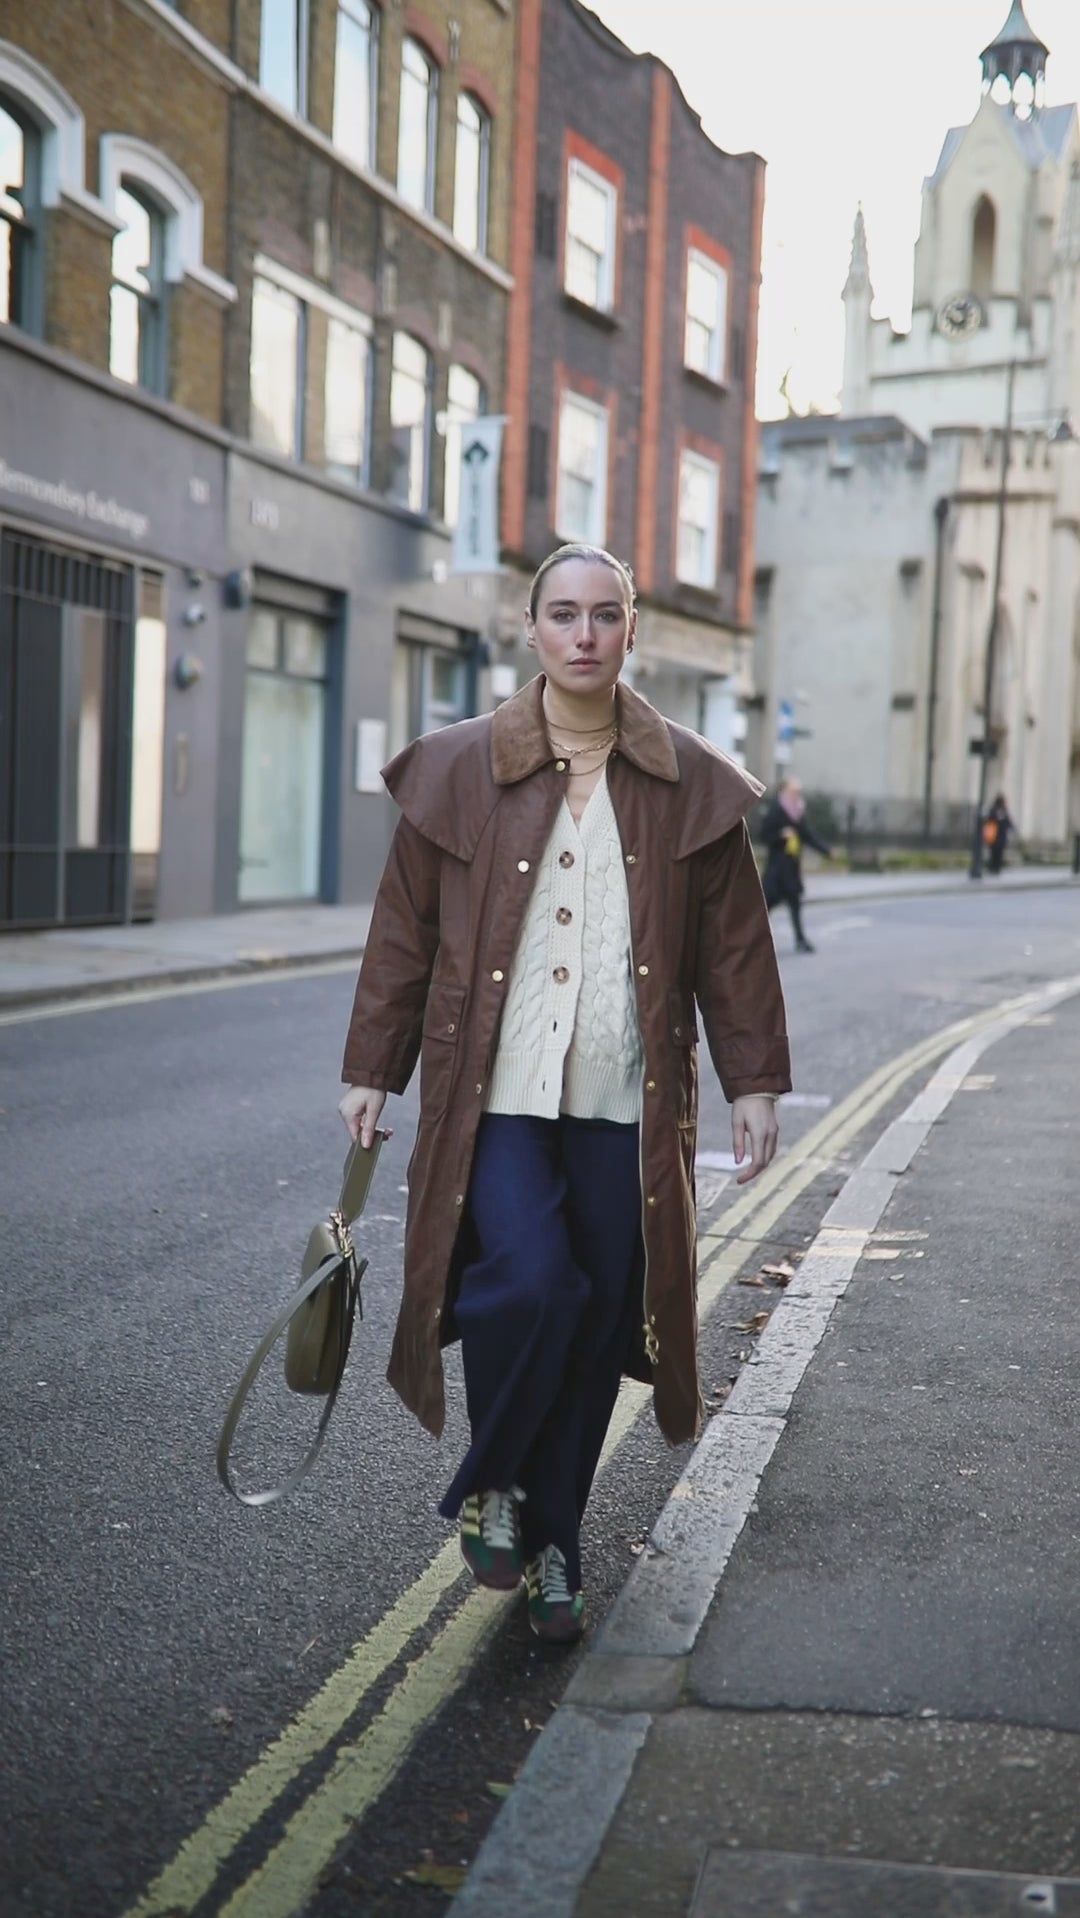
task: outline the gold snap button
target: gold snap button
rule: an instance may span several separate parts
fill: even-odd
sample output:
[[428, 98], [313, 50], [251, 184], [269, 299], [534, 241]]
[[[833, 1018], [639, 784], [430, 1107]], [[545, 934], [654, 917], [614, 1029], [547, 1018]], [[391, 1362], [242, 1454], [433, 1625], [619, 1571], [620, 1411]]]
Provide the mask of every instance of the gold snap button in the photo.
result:
[[[455, 1198], [455, 1206], [460, 1207], [464, 1204], [464, 1195], [459, 1194]], [[654, 1203], [650, 1199], [649, 1204]]]
[[555, 762], [556, 770], [562, 772], [566, 770], [566, 762], [560, 759]]
[[558, 859], [559, 866], [564, 869], [570, 869], [574, 864], [574, 856], [572, 852], [568, 850], [564, 850], [559, 854]]
[[556, 913], [556, 919], [558, 924], [564, 926], [570, 924], [572, 920], [572, 914], [571, 910], [565, 907], [560, 907]]
[[570, 976], [569, 969], [563, 965], [559, 965], [553, 969], [553, 977], [557, 983], [566, 983]]
[[503, 982], [504, 976], [503, 970], [496, 969], [492, 971], [491, 977], [494, 982], [499, 983]]
[[677, 1039], [681, 1039], [682, 1035], [682, 1027], [677, 1025], [673, 1029], [674, 1035]]
[[656, 1203], [655, 1197], [650, 1195], [647, 1199], [646, 1202], [649, 1207], [654, 1207]]
[[518, 861], [517, 868], [520, 873], [527, 873], [530, 868], [530, 862], [523, 859]]
[[454, 1023], [449, 1023], [447, 1027], [447, 1032], [452, 1035], [456, 1031], [456, 1027]]
[[477, 1095], [481, 1095], [483, 1090], [482, 1082], [478, 1082], [475, 1088]]
[[646, 1083], [646, 1090], [651, 1092], [656, 1089], [656, 1082], [650, 1079]]
[[631, 865], [635, 865], [637, 862], [637, 856], [632, 853], [626, 855], [626, 864]]
[[641, 964], [638, 968], [639, 975], [643, 976], [647, 976], [649, 972], [649, 968], [647, 964]]

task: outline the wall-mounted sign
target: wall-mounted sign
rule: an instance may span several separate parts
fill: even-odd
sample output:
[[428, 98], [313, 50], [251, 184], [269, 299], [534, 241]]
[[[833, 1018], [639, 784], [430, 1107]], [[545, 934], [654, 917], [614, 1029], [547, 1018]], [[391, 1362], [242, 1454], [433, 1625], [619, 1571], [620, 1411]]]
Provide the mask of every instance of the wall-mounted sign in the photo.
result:
[[103, 527], [126, 535], [134, 541], [144, 541], [150, 529], [150, 517], [111, 497], [103, 497], [93, 490], [83, 491], [70, 486], [65, 480], [53, 481], [13, 468], [0, 458], [0, 494], [50, 507], [79, 521]]
[[381, 776], [381, 769], [387, 758], [387, 725], [384, 720], [367, 718], [357, 721], [355, 741], [354, 788], [359, 793], [381, 793], [385, 790]]
[[499, 472], [504, 416], [484, 416], [460, 428], [461, 454], [460, 503], [454, 538], [452, 570], [455, 574], [478, 574], [498, 572], [500, 564], [498, 514]]

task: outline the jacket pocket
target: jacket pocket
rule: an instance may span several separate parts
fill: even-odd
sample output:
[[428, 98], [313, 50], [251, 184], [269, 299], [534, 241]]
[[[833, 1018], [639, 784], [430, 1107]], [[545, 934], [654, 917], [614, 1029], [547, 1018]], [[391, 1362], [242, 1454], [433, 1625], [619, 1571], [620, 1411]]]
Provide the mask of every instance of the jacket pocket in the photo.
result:
[[698, 1097], [698, 1076], [697, 1053], [698, 1029], [694, 1002], [676, 988], [668, 992], [668, 1031], [671, 1055], [672, 1105], [677, 1123], [681, 1126], [696, 1123]]
[[425, 1010], [421, 1051], [421, 1118], [429, 1120], [441, 1117], [446, 1109], [452, 1084], [457, 1045], [466, 997], [466, 988], [437, 982], [430, 989]]

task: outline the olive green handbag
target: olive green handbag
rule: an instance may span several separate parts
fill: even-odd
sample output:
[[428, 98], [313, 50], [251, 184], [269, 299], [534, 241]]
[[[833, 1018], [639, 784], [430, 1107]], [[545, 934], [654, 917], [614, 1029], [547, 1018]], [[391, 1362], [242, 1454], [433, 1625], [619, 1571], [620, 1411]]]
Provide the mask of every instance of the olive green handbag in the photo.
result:
[[[357, 1140], [347, 1157], [338, 1207], [312, 1229], [302, 1262], [300, 1287], [277, 1315], [256, 1347], [228, 1408], [217, 1447], [217, 1472], [226, 1489], [245, 1505], [260, 1506], [275, 1502], [296, 1486], [313, 1466], [329, 1427], [349, 1351], [355, 1316], [362, 1313], [360, 1282], [369, 1262], [357, 1259], [350, 1228], [363, 1210], [385, 1132], [376, 1130], [373, 1146], [366, 1149]], [[277, 1487], [251, 1493], [239, 1491], [230, 1473], [229, 1457], [242, 1410], [268, 1354], [285, 1335], [285, 1380], [290, 1389], [299, 1394], [325, 1397], [315, 1437], [299, 1466]]]

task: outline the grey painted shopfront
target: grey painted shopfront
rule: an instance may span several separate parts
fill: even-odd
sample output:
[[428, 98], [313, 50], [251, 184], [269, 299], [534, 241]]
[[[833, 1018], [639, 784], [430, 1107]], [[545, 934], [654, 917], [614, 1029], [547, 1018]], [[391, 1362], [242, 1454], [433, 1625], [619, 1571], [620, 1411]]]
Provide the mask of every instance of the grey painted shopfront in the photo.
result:
[[272, 901], [369, 899], [384, 859], [393, 817], [377, 768], [412, 735], [477, 710], [490, 696], [485, 668], [496, 627], [495, 582], [448, 577], [449, 538], [430, 523], [319, 475], [262, 457], [213, 430], [24, 341], [0, 345], [0, 927], [195, 915]]

